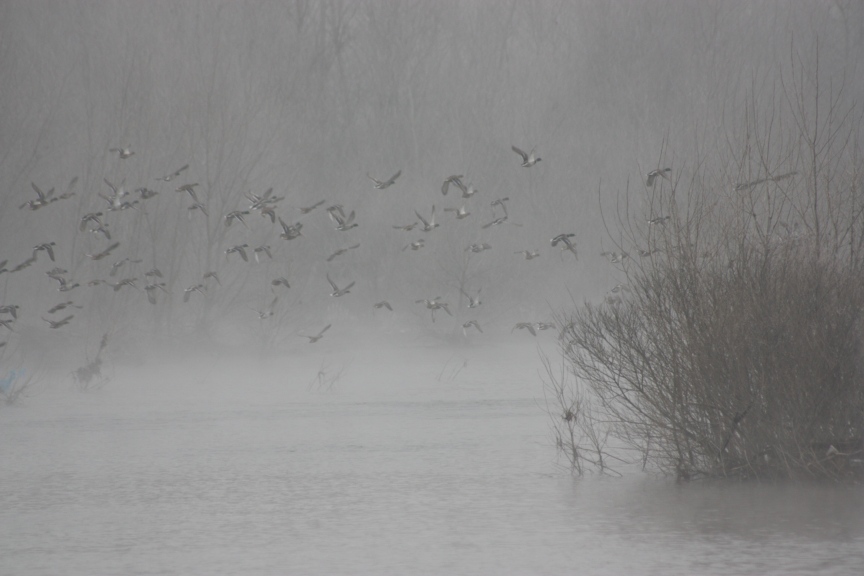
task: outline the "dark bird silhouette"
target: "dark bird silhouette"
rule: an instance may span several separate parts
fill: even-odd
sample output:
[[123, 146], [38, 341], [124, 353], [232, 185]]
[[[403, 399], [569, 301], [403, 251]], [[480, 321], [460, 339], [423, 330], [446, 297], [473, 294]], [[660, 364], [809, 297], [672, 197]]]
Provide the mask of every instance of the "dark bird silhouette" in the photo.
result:
[[18, 311], [20, 307], [17, 305], [5, 305], [0, 307], [0, 313], [7, 313], [11, 315], [14, 319], [18, 319]]
[[247, 254], [245, 250], [249, 245], [244, 243], [245, 244], [236, 245], [225, 250], [226, 257], [232, 253], [238, 253], [245, 262], [248, 262], [248, 258]]
[[321, 339], [326, 331], [332, 326], [329, 324], [323, 328], [319, 333], [313, 336], [307, 335], [298, 335], [309, 339], [309, 343], [311, 344], [315, 343]]
[[19, 209], [28, 208], [34, 211], [46, 206], [52, 202], [58, 200], [52, 198], [54, 192], [54, 188], [51, 188], [47, 193], [43, 193], [41, 189], [32, 182], [31, 181], [31, 186], [37, 194], [37, 199], [26, 202], [18, 207]]
[[107, 248], [101, 252], [96, 254], [86, 254], [86, 256], [92, 260], [97, 261], [102, 259], [108, 256], [113, 250], [117, 248], [120, 244], [119, 242], [115, 242]]
[[339, 288], [330, 278], [328, 273], [326, 277], [333, 290], [330, 294], [330, 296], [335, 297], [340, 297], [346, 294], [350, 293], [350, 288], [354, 286], [355, 281], [353, 281], [343, 288]]
[[54, 321], [49, 319], [41, 318], [48, 323], [51, 329], [57, 329], [63, 326], [68, 324], [71, 319], [74, 318], [74, 315], [69, 315], [64, 318], [60, 320]]
[[320, 200], [320, 201], [310, 206], [306, 207], [301, 207], [300, 210], [302, 214], [307, 214], [327, 202], [325, 201], [327, 200]]
[[165, 182], [169, 182], [173, 179], [179, 176], [184, 171], [189, 168], [189, 164], [187, 164], [170, 174], [161, 177], [155, 178]]
[[393, 185], [398, 177], [401, 175], [401, 170], [400, 170], [389, 179], [385, 181], [381, 181], [376, 179], [372, 177], [367, 173], [367, 177], [374, 182], [374, 188], [379, 189], [385, 189]]
[[341, 248], [337, 249], [334, 253], [327, 257], [326, 261], [330, 262], [337, 257], [345, 253], [350, 250], [358, 248], [361, 245], [358, 243], [351, 246], [345, 248]]
[[531, 323], [525, 322], [517, 323], [511, 331], [512, 332], [517, 329], [526, 329], [530, 332], [533, 337], [537, 335], [536, 331], [534, 327]]
[[33, 248], [33, 257], [35, 258], [38, 252], [45, 251], [51, 261], [54, 262], [55, 258], [53, 248], [55, 245], [54, 241], [46, 243], [40, 244]]
[[302, 223], [298, 222], [292, 226], [287, 225], [280, 217], [279, 222], [283, 230], [282, 235], [281, 233], [279, 237], [289, 241], [298, 237], [301, 236]]
[[449, 190], [451, 184], [456, 186], [464, 193], [468, 190], [462, 182], [463, 175], [451, 175], [443, 182], [441, 190], [442, 194], [446, 196]]
[[189, 301], [190, 297], [193, 292], [197, 292], [203, 295], [204, 294], [205, 286], [199, 283], [184, 289], [183, 302], [185, 303]]
[[657, 169], [650, 171], [647, 176], [646, 185], [648, 187], [652, 187], [657, 177], [661, 177], [669, 181], [671, 181], [668, 175], [669, 172], [671, 172], [671, 168], [667, 168]]
[[425, 232], [429, 232], [433, 230], [439, 226], [435, 221], [435, 205], [432, 206], [431, 217], [429, 221], [428, 221], [415, 210], [415, 214], [422, 223], [423, 227], [420, 229]]

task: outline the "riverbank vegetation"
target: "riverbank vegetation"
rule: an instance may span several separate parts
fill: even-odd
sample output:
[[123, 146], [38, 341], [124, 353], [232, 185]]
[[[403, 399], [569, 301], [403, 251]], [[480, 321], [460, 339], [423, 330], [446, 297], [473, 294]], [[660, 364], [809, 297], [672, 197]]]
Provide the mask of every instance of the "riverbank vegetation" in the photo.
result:
[[[861, 147], [861, 109], [850, 103], [841, 85], [825, 83], [817, 63], [807, 68], [795, 51], [777, 86], [751, 94], [738, 117], [729, 117], [714, 140], [722, 144], [694, 148], [685, 164], [619, 194], [616, 211], [605, 219], [615, 247], [612, 260], [623, 282], [599, 304], [588, 303], [559, 315], [561, 353], [582, 389], [578, 411], [566, 401], [558, 402], [558, 418], [566, 424], [586, 422], [580, 439], [600, 421], [611, 436], [610, 444], [624, 447], [630, 459], [681, 479], [726, 477], [768, 479], [807, 478], [860, 479], [864, 470], [864, 321], [864, 158]], [[597, 443], [576, 443], [576, 435], [559, 433], [559, 446], [579, 472], [585, 464], [601, 468], [609, 462], [597, 457]], [[666, 168], [668, 149], [656, 167]], [[640, 207], [634, 197], [647, 194]]]

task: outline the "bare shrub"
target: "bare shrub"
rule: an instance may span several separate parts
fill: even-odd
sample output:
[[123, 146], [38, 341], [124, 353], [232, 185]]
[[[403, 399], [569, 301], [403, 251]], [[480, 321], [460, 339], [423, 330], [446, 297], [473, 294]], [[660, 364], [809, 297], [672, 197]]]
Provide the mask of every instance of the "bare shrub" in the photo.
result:
[[[562, 352], [578, 381], [590, 389], [595, 419], [607, 422], [611, 433], [646, 463], [681, 479], [725, 476], [767, 478], [813, 477], [839, 479], [861, 474], [864, 431], [864, 355], [862, 351], [864, 296], [864, 223], [860, 185], [864, 167], [858, 142], [861, 123], [853, 108], [841, 108], [841, 93], [821, 90], [818, 75], [805, 75], [795, 60], [781, 96], [769, 95], [766, 118], [761, 116], [755, 99], [748, 104], [740, 135], [728, 135], [726, 152], [693, 159], [688, 181], [681, 176], [650, 186], [643, 211], [631, 210], [628, 199], [617, 211], [618, 250], [635, 255], [616, 263], [630, 291], [600, 305], [587, 304], [573, 312], [560, 315]], [[557, 405], [567, 408], [574, 399], [560, 396]]]
[[610, 433], [609, 429], [595, 420], [596, 413], [592, 410], [589, 397], [577, 383], [573, 381], [565, 361], [557, 372], [546, 354], [541, 352], [540, 357], [545, 374], [541, 375], [544, 385], [544, 408], [549, 418], [557, 449], [566, 459], [570, 469], [574, 474], [582, 476], [588, 467], [602, 473], [610, 472], [617, 474], [608, 464], [609, 459], [618, 459], [608, 453], [607, 444]]

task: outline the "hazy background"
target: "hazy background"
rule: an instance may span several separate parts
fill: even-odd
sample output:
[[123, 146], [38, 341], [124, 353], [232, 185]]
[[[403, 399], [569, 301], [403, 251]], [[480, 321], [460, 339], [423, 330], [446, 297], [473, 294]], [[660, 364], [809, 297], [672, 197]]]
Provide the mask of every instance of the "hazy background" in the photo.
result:
[[[864, 5], [854, 1], [477, 2], [415, 1], [188, 2], [10, 1], [0, 3], [0, 253], [9, 269], [30, 257], [33, 245], [55, 241], [56, 264], [41, 255], [30, 268], [0, 276], [0, 303], [21, 306], [9, 349], [46, 351], [45, 343], [95, 347], [104, 331], [120, 349], [149, 340], [173, 345], [194, 340], [277, 348], [332, 323], [330, 335], [349, 326], [394, 333], [406, 330], [461, 336], [461, 323], [474, 318], [489, 332], [510, 332], [514, 322], [544, 320], [571, 300], [599, 299], [621, 279], [600, 252], [610, 247], [600, 211], [627, 197], [637, 209], [645, 195], [644, 174], [662, 163], [681, 177], [716, 149], [730, 150], [748, 94], [776, 99], [791, 64], [818, 67], [822, 82], [845, 86], [843, 99], [858, 100], [864, 86]], [[131, 190], [145, 186], [160, 193], [131, 209], [106, 214], [113, 241], [77, 229], [83, 214], [106, 209], [104, 177]], [[287, 223], [303, 222], [303, 237], [287, 242], [278, 237], [281, 227], [255, 213], [228, 228], [222, 219], [229, 211], [249, 208], [243, 193], [260, 194], [272, 187], [284, 199], [275, 210]], [[450, 174], [460, 174], [480, 192], [464, 202], [472, 216], [458, 221], [443, 209], [462, 205], [457, 189], [442, 197], [440, 185]], [[76, 196], [33, 212], [17, 207], [35, 196], [30, 183], [62, 193], [77, 175]], [[69, 325], [52, 331], [43, 320], [51, 306], [69, 299], [80, 305]], [[359, 228], [336, 232], [323, 208], [335, 203], [356, 211]], [[272, 246], [273, 260], [243, 262], [225, 249], [243, 243]], [[169, 294], [158, 293], [155, 307], [145, 298], [143, 273], [155, 266], [162, 270]], [[214, 269], [223, 283], [182, 302], [183, 290]], [[82, 286], [62, 295], [44, 272], [57, 265]], [[580, 260], [549, 246], [550, 237], [562, 232], [574, 232]], [[480, 227], [500, 215], [489, 203], [507, 196], [510, 220], [523, 226]], [[210, 216], [188, 210], [191, 200], [174, 188], [194, 181]], [[393, 229], [429, 215], [434, 204], [439, 228], [429, 233]], [[437, 296], [450, 303], [454, 318], [438, 312], [435, 324], [418, 300]], [[510, 145], [537, 152], [543, 161], [526, 170]], [[331, 299], [326, 273], [341, 286], [357, 281], [350, 295]], [[375, 191], [366, 173], [383, 180], [400, 170], [403, 174], [391, 188]], [[86, 286], [88, 281], [137, 278], [137, 287]], [[474, 296], [481, 288], [482, 306], [469, 311], [460, 286]], [[103, 261], [88, 259], [115, 240], [121, 245]], [[191, 168], [169, 183], [155, 180], [188, 163]], [[488, 242], [492, 249], [476, 255], [464, 249], [473, 242]], [[124, 258], [143, 260], [124, 264], [115, 278], [107, 276], [112, 264]], [[326, 262], [332, 251], [360, 242], [361, 247]], [[136, 153], [123, 161], [108, 148], [126, 146]], [[539, 249], [541, 257], [527, 262], [515, 251]], [[273, 318], [257, 318], [278, 293]], [[386, 298], [396, 311], [373, 310], [372, 304]], [[418, 237], [426, 240], [425, 249], [402, 250]], [[328, 202], [305, 216], [298, 210], [321, 200]], [[280, 275], [290, 280], [290, 290], [270, 285]]]

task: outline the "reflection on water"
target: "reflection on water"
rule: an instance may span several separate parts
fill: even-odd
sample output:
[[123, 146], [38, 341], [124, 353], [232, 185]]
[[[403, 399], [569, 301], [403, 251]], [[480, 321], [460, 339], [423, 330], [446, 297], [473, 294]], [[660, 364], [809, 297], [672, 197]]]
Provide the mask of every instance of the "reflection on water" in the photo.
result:
[[310, 395], [255, 400], [254, 383], [243, 401], [212, 399], [196, 407], [182, 402], [112, 402], [98, 396], [70, 396], [60, 410], [40, 409], [37, 402], [6, 410], [0, 419], [3, 441], [0, 450], [0, 574], [360, 574], [564, 574], [788, 574], [792, 573], [861, 574], [864, 567], [864, 494], [860, 488], [723, 484], [679, 485], [633, 472], [622, 479], [592, 477], [576, 481], [556, 465], [544, 413], [537, 407], [537, 382], [516, 377], [496, 390], [465, 380], [463, 388], [440, 386], [392, 400], [369, 400], [361, 394]]

